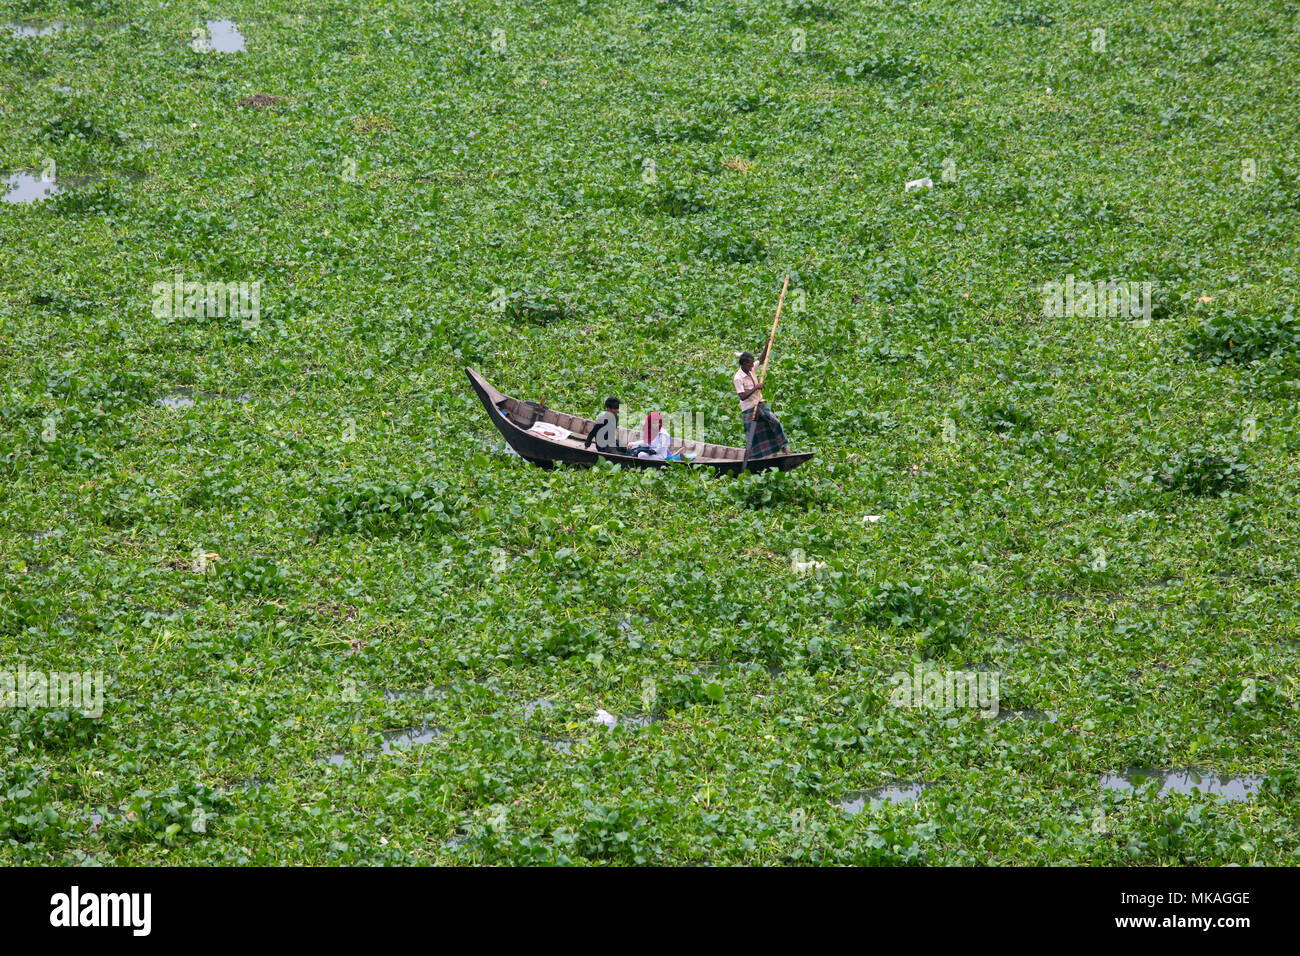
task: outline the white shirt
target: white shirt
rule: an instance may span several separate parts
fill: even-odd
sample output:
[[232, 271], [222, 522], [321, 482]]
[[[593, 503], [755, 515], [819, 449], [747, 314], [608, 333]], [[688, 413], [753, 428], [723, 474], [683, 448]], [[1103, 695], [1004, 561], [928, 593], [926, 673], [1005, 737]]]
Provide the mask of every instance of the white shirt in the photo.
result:
[[[733, 378], [733, 384], [738, 396], [756, 386], [758, 382], [754, 372], [757, 368], [757, 362], [751, 371], [747, 373], [742, 369], [738, 369]], [[761, 392], [756, 392], [752, 395], [739, 401], [743, 412], [755, 408], [762, 400]]]

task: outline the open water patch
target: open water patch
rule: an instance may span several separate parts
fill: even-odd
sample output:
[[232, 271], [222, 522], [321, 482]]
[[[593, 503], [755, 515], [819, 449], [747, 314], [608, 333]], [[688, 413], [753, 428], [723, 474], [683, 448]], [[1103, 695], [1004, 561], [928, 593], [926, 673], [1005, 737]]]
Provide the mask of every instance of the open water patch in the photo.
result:
[[157, 404], [165, 408], [178, 409], [192, 407], [198, 402], [198, 396], [194, 389], [181, 388], [170, 391], [158, 397]]
[[382, 691], [383, 700], [391, 702], [415, 699], [444, 699], [451, 695], [448, 688], [440, 686], [428, 686], [421, 688], [389, 688]]
[[914, 802], [929, 785], [919, 782], [910, 782], [885, 786], [862, 791], [855, 791], [847, 794], [839, 800], [839, 807], [850, 814], [856, 814], [867, 808], [875, 809], [888, 804], [898, 804]]
[[49, 36], [62, 30], [64, 24], [59, 21], [43, 21], [38, 20], [25, 22], [7, 22], [5, 26], [14, 37], [42, 37]]
[[409, 727], [382, 731], [382, 743], [378, 750], [371, 749], [358, 751], [335, 751], [321, 762], [334, 766], [343, 766], [352, 759], [372, 757], [378, 755], [389, 755], [405, 751], [415, 747], [429, 744], [445, 733], [446, 729], [425, 723]]
[[1144, 768], [1130, 768], [1122, 773], [1102, 775], [1101, 784], [1103, 789], [1115, 791], [1127, 791], [1152, 786], [1154, 781], [1159, 781], [1158, 797], [1164, 797], [1172, 793], [1187, 794], [1197, 792], [1228, 801], [1244, 801], [1260, 792], [1266, 779], [1263, 775], [1255, 774], [1236, 775], [1222, 774], [1188, 768], [1167, 770]]
[[525, 703], [524, 708], [524, 716], [526, 720], [532, 717], [533, 714], [539, 711], [546, 711], [555, 709], [558, 705], [553, 701], [546, 698], [539, 698]]
[[444, 729], [432, 725], [422, 724], [417, 726], [396, 730], [382, 732], [383, 740], [380, 752], [384, 754], [390, 754], [416, 746], [428, 744], [445, 733]]
[[10, 204], [28, 204], [37, 203], [65, 191], [55, 180], [43, 178], [40, 172], [19, 170], [8, 174], [5, 180], [5, 190], [0, 196], [0, 201]]
[[[238, 28], [234, 21], [226, 19], [220, 20], [206, 20], [206, 27], [207, 31], [206, 44], [207, 48], [214, 52], [223, 53], [243, 52], [246, 48], [245, 38]], [[203, 39], [196, 36], [196, 40]]]
[[178, 387], [161, 394], [156, 401], [157, 406], [172, 409], [180, 409], [193, 407], [197, 404], [205, 402], [226, 400], [241, 404], [247, 404], [252, 401], [252, 396], [245, 392], [237, 396], [227, 397], [213, 393], [201, 391], [190, 387]]

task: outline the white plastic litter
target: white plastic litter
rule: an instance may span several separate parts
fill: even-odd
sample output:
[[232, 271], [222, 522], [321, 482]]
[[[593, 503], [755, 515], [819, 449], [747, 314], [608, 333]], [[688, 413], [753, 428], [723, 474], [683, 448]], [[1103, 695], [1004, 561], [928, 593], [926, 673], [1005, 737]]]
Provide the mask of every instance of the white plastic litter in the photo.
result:
[[925, 177], [920, 179], [909, 181], [905, 183], [905, 193], [914, 189], [927, 188], [933, 188], [933, 183], [930, 177]]
[[617, 725], [618, 719], [616, 716], [602, 709], [598, 709], [591, 721], [611, 728]]

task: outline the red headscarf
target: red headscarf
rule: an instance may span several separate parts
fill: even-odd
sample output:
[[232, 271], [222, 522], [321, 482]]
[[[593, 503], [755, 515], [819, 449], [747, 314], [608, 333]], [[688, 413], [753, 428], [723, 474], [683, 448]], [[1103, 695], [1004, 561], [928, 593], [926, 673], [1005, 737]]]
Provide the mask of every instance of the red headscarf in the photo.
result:
[[647, 415], [643, 430], [643, 440], [647, 443], [652, 442], [662, 428], [663, 421], [663, 417], [661, 413], [657, 411], [653, 411]]

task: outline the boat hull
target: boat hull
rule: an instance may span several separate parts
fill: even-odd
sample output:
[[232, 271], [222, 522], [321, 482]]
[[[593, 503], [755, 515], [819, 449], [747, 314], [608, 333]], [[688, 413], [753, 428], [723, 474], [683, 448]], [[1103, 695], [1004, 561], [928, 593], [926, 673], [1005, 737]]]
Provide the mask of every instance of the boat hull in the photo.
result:
[[[514, 418], [502, 413], [503, 406], [509, 406], [517, 410], [520, 403], [494, 388], [472, 369], [465, 368], [471, 385], [497, 429], [511, 448], [524, 459], [545, 468], [553, 467], [555, 463], [589, 466], [602, 459], [630, 468], [664, 468], [672, 466], [713, 469], [720, 473], [761, 472], [772, 470], [790, 471], [814, 457], [812, 453], [784, 454], [746, 461], [742, 458], [685, 462], [608, 453], [589, 448], [573, 447], [562, 442], [549, 439], [530, 430]], [[744, 450], [721, 446], [704, 446], [739, 453]]]

